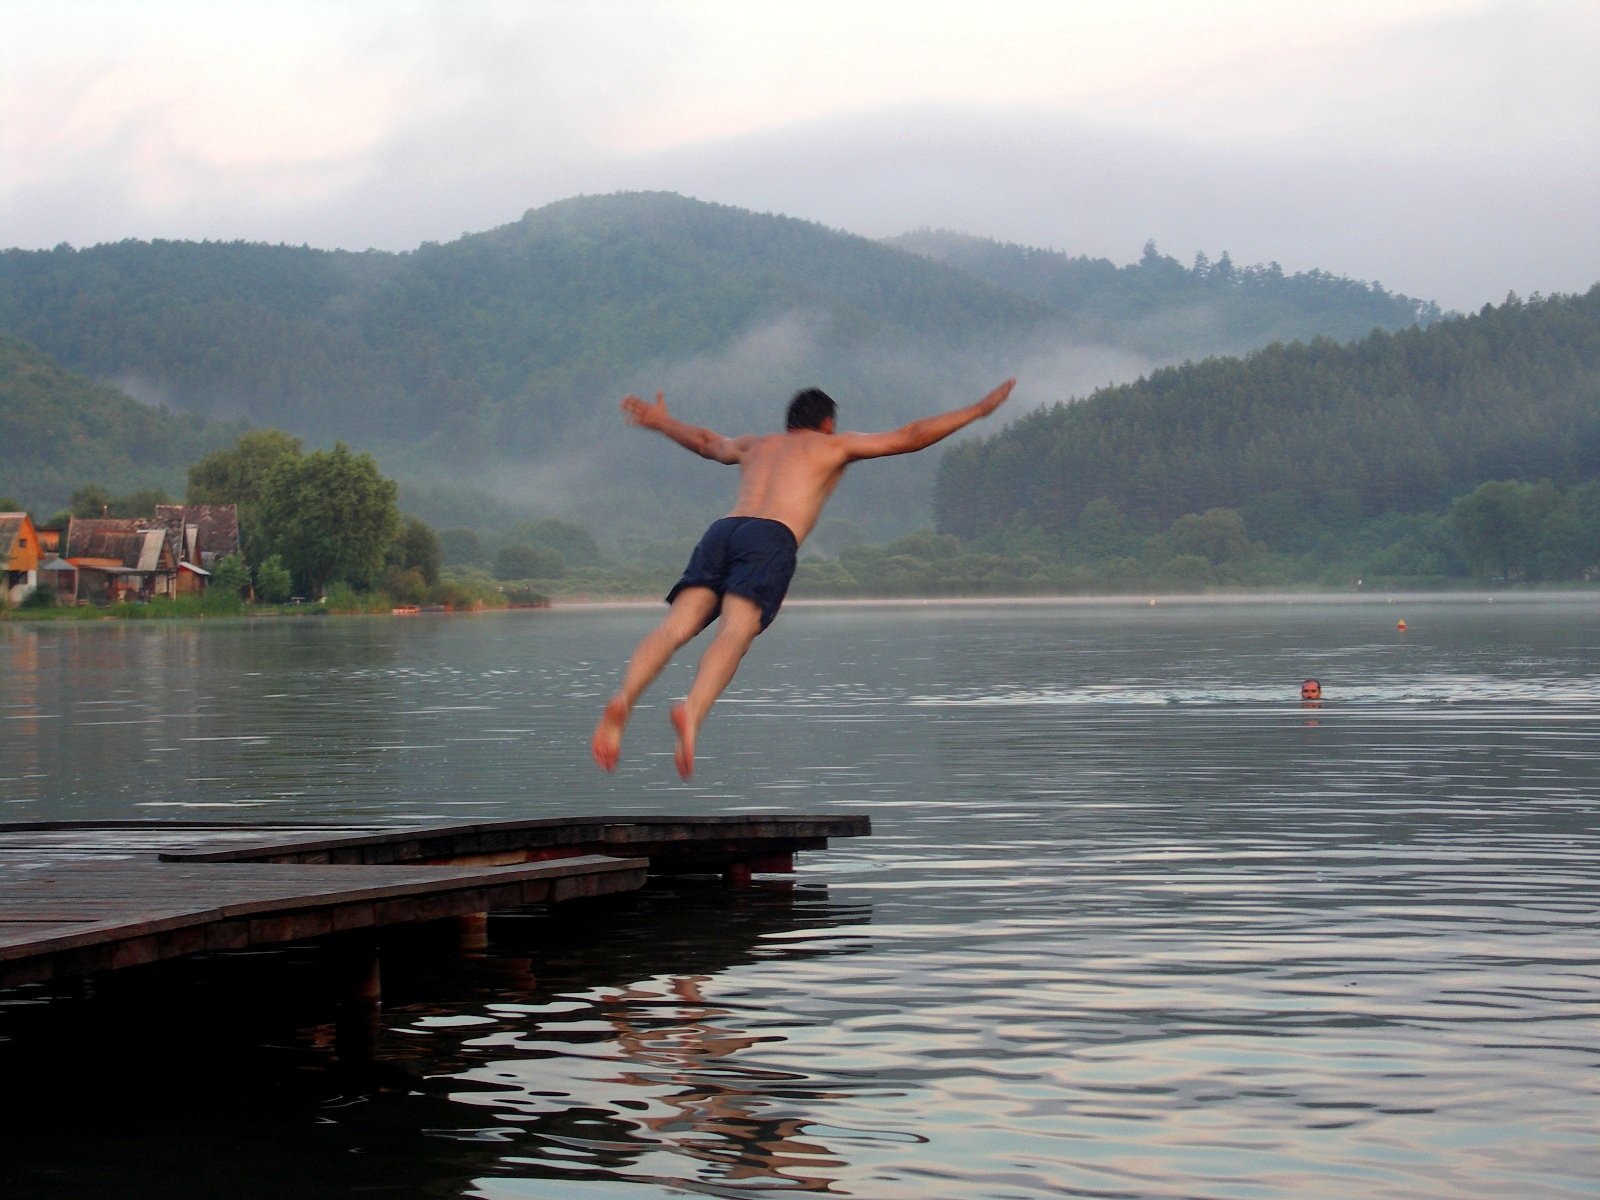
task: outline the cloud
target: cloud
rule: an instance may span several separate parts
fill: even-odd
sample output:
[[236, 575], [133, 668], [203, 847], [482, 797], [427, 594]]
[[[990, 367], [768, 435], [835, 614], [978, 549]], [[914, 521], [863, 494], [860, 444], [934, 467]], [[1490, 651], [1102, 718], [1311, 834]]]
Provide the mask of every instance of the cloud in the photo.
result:
[[878, 237], [921, 226], [946, 227], [1125, 262], [1136, 259], [1146, 237], [1183, 258], [1202, 248], [1214, 257], [1226, 249], [1240, 263], [1279, 261], [1288, 271], [1322, 268], [1470, 309], [1515, 291], [1580, 291], [1600, 279], [1600, 243], [1585, 233], [1586, 214], [1600, 204], [1600, 160], [1593, 155], [1502, 157], [1494, 170], [1472, 157], [1218, 149], [1178, 139], [1115, 131], [1041, 110], [916, 107], [828, 120], [657, 155], [612, 173], [615, 186], [661, 185], [761, 210], [795, 212], [803, 196], [804, 216]]
[[1578, 4], [1457, 0], [1354, 0], [1331, 7], [1253, 1], [1128, 0], [1126, 4], [805, 3], [732, 6], [708, 2], [398, 4], [13, 3], [0, 7], [0, 225], [9, 244], [35, 246], [141, 237], [233, 238], [399, 249], [510, 221], [527, 208], [580, 192], [663, 187], [878, 235], [930, 224], [1131, 261], [1149, 236], [1182, 257], [1197, 250], [1347, 273], [1462, 308], [1518, 291], [1578, 290], [1600, 277], [1590, 215], [1600, 194], [1600, 7]]

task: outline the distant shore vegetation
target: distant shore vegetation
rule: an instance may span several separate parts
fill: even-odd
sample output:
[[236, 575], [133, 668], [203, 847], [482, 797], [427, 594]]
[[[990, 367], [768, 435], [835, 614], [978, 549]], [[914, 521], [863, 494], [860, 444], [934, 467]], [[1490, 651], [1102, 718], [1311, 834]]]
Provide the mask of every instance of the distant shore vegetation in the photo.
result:
[[[1162, 526], [1129, 518], [1107, 500], [1090, 504], [1066, 536], [1058, 537], [1024, 523], [968, 540], [928, 528], [883, 545], [868, 544], [850, 520], [824, 520], [803, 552], [791, 594], [800, 598], [863, 598], [1125, 594], [1192, 594], [1255, 590], [1418, 590], [1513, 586], [1584, 586], [1600, 581], [1600, 480], [1564, 488], [1547, 481], [1485, 482], [1437, 511], [1363, 518], [1347, 501], [1308, 515], [1286, 548], [1274, 549], [1255, 536], [1244, 513], [1227, 507], [1186, 514]], [[445, 531], [446, 555], [458, 554], [458, 568], [495, 574], [515, 563], [533, 566], [530, 582], [558, 601], [659, 598], [675, 583], [693, 547], [692, 539], [626, 543], [604, 556], [585, 529], [567, 522], [548, 521], [536, 527], [546, 537], [581, 538], [586, 551], [574, 566], [530, 527], [494, 538], [463, 530]], [[534, 555], [508, 554], [508, 537], [530, 541]]]
[[[1311, 512], [1274, 548], [1256, 536], [1248, 514], [1223, 506], [1181, 516], [1163, 526], [1128, 516], [1106, 499], [1089, 504], [1062, 537], [1023, 522], [969, 540], [928, 528], [886, 544], [869, 544], [849, 519], [824, 519], [804, 550], [791, 593], [795, 598], [838, 599], [1218, 594], [1255, 591], [1462, 590], [1486, 587], [1583, 588], [1600, 583], [1600, 479], [1563, 487], [1551, 481], [1500, 480], [1481, 484], [1434, 511], [1361, 517], [1353, 500], [1339, 497]], [[606, 549], [582, 523], [550, 518], [519, 522], [486, 533], [463, 527], [436, 531], [415, 517], [368, 513], [368, 528], [387, 531], [383, 547], [340, 555], [324, 547], [324, 559], [345, 564], [329, 569], [320, 591], [303, 555], [283, 559], [285, 544], [270, 515], [246, 537], [247, 555], [218, 563], [206, 594], [100, 608], [60, 608], [44, 589], [7, 618], [82, 619], [459, 611], [661, 598], [678, 578], [694, 541], [626, 539]], [[255, 454], [266, 441], [292, 459], [300, 454], [292, 439], [247, 437], [196, 465], [199, 494], [228, 455]], [[166, 500], [151, 493], [113, 499], [122, 510]], [[344, 469], [362, 475], [361, 465], [345, 451]], [[92, 487], [81, 498], [102, 499]]]

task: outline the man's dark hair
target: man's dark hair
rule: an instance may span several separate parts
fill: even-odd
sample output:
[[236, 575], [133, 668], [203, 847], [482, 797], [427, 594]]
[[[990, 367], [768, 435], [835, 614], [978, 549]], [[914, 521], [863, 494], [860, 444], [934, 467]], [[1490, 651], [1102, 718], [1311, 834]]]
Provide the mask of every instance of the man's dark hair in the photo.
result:
[[812, 429], [819, 430], [825, 420], [836, 417], [837, 407], [833, 399], [819, 389], [807, 388], [796, 393], [788, 407], [786, 419], [786, 430]]

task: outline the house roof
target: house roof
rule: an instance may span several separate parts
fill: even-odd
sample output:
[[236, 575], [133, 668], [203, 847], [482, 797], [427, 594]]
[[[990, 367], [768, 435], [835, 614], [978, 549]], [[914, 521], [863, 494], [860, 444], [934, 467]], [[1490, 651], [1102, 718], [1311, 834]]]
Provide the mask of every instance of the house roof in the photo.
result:
[[161, 553], [168, 536], [167, 530], [158, 528], [141, 531], [143, 539], [137, 563], [133, 564], [139, 571], [155, 571], [160, 567]]
[[[155, 510], [156, 520], [175, 534], [186, 555], [197, 560], [239, 554], [241, 545], [236, 504], [192, 504], [188, 505], [158, 505]], [[193, 540], [185, 536], [185, 531], [191, 528], [195, 531]]]
[[22, 512], [5, 512], [0, 514], [0, 546], [8, 550], [23, 527], [25, 523], [31, 524], [27, 514]]
[[133, 518], [74, 518], [69, 528], [65, 557], [80, 566], [87, 565], [86, 560], [98, 560], [141, 571], [176, 570], [177, 558], [176, 547], [171, 544], [169, 530], [148, 520]]
[[139, 532], [139, 522], [132, 518], [73, 518], [69, 526], [66, 551], [63, 557], [74, 559], [85, 557], [123, 559], [125, 538]]
[[42, 571], [73, 571], [77, 569], [75, 565], [58, 556], [41, 563], [38, 569]]

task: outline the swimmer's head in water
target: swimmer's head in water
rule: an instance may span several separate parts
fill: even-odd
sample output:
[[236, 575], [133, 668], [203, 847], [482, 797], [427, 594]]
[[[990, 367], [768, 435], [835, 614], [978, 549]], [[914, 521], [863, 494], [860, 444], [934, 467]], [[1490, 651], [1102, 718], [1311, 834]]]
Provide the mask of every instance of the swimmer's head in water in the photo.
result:
[[789, 404], [786, 419], [786, 430], [821, 430], [825, 422], [836, 418], [837, 407], [833, 399], [819, 389], [810, 388], [798, 391]]
[[1318, 680], [1308, 679], [1301, 684], [1301, 700], [1318, 700], [1322, 698], [1321, 686]]

